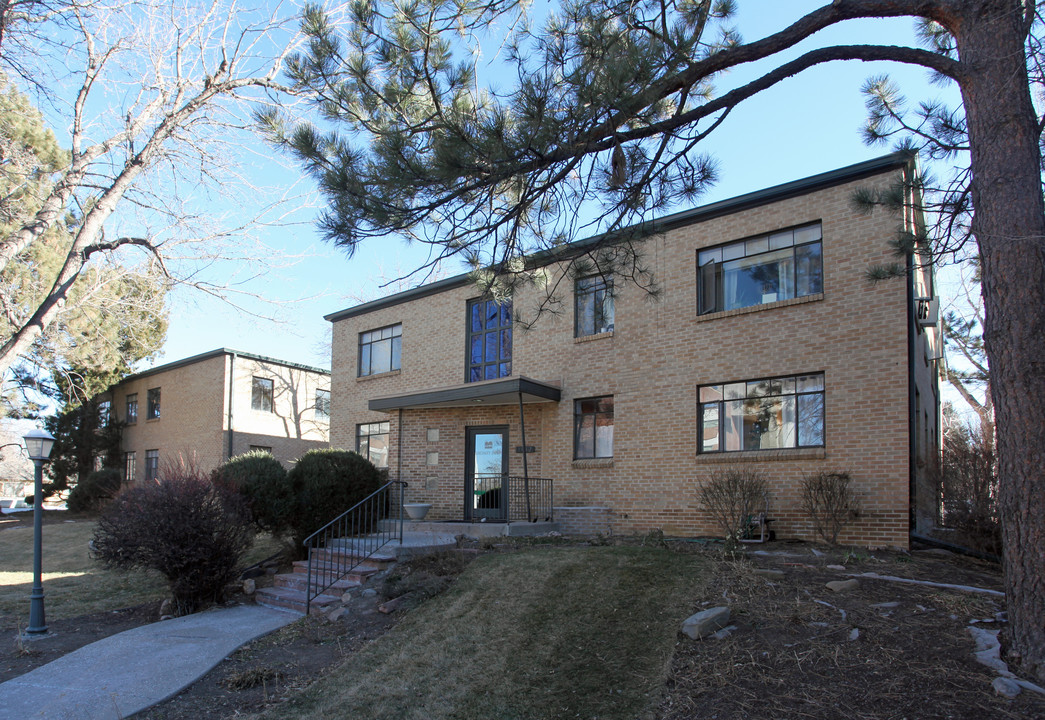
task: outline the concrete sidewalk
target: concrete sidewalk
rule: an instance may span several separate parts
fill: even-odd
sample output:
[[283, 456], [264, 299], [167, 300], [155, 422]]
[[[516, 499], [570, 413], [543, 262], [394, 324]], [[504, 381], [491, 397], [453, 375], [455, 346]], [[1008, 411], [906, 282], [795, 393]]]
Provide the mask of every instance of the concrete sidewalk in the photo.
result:
[[23, 720], [43, 718], [57, 720], [120, 720], [171, 697], [204, 675], [232, 652], [249, 641], [278, 629], [300, 618], [301, 614], [253, 605], [226, 607], [141, 626], [87, 645], [59, 659], [0, 685], [0, 720]]

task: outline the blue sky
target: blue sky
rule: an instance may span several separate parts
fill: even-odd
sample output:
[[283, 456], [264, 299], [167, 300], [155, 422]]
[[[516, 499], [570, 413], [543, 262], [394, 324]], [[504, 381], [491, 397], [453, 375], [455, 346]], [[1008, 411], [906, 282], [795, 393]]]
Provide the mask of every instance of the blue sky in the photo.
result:
[[[236, 310], [216, 300], [179, 291], [172, 300], [170, 330], [159, 364], [223, 346], [297, 362], [329, 367], [328, 326], [322, 315], [386, 294], [379, 284], [424, 260], [423, 252], [393, 237], [363, 244], [352, 258], [322, 240], [309, 221], [315, 212], [306, 208], [297, 213], [298, 224], [262, 234], [264, 242], [288, 255], [302, 256], [294, 265], [270, 268], [243, 288], [280, 303], [278, 308], [247, 301], [246, 306], [264, 315], [276, 311], [284, 320], [277, 324]], [[889, 148], [864, 146], [859, 131], [866, 114], [860, 86], [871, 75], [887, 72], [900, 84], [906, 96], [914, 101], [939, 97], [954, 99], [954, 90], [929, 84], [927, 72], [919, 68], [875, 63], [846, 62], [817, 67], [766, 91], [741, 106], [706, 142], [705, 148], [720, 161], [720, 180], [699, 203], [704, 204], [837, 168], [884, 154]], [[759, 0], [740, 1], [736, 25], [746, 41], [773, 33], [824, 2]], [[818, 42], [906, 44], [913, 43], [913, 22], [905, 19], [846, 24], [821, 34]], [[258, 150], [258, 170], [288, 185], [302, 182], [294, 170], [281, 167]]]

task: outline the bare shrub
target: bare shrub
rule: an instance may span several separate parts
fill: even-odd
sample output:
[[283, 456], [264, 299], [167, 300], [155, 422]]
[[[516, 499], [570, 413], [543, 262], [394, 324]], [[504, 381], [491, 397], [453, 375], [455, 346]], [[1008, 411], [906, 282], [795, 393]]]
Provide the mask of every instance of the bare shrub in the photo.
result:
[[751, 517], [757, 514], [764, 506], [768, 491], [766, 480], [762, 474], [755, 470], [732, 467], [713, 473], [700, 489], [699, 496], [700, 504], [711, 516], [722, 531], [726, 541], [727, 548], [735, 548], [749, 524]]
[[859, 502], [851, 486], [851, 476], [846, 472], [821, 472], [804, 478], [802, 482], [801, 504], [804, 512], [812, 518], [816, 532], [828, 544], [835, 545], [842, 529], [859, 514]]
[[100, 517], [94, 536], [93, 544], [95, 557], [110, 568], [156, 570], [167, 579], [178, 614], [192, 613], [209, 603], [223, 600], [227, 585], [236, 579], [240, 559], [253, 543], [251, 517], [244, 501], [238, 495], [214, 486], [203, 474], [164, 474], [156, 481], [128, 488], [114, 499]]
[[978, 550], [1000, 554], [1001, 535], [998, 511], [998, 478], [996, 460], [992, 442], [977, 427], [964, 424], [952, 424], [945, 432], [941, 472], [941, 492], [943, 504], [943, 525], [961, 532], [963, 541]]

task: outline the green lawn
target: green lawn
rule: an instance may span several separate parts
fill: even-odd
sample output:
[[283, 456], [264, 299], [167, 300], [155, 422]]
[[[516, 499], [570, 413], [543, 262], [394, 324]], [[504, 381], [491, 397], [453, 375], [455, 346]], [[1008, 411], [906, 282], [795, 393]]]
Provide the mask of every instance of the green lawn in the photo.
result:
[[264, 717], [281, 719], [344, 718], [440, 720], [591, 718], [631, 720], [652, 715], [661, 697], [680, 622], [692, 612], [694, 600], [705, 593], [706, 576], [700, 558], [649, 547], [552, 548], [477, 558], [449, 591], [422, 605], [378, 641], [350, 657], [293, 700]]
[[[95, 522], [81, 517], [71, 521], [47, 524], [43, 528], [42, 564], [47, 620], [65, 619], [99, 611], [120, 609], [152, 601], [158, 602], [167, 595], [165, 580], [158, 573], [109, 571], [90, 558], [88, 544], [93, 534]], [[19, 525], [0, 529], [0, 627], [23, 627], [28, 623], [29, 596], [32, 584], [33, 532], [31, 523], [24, 522]], [[264, 535], [258, 539], [246, 562], [255, 562], [277, 551], [275, 543]]]

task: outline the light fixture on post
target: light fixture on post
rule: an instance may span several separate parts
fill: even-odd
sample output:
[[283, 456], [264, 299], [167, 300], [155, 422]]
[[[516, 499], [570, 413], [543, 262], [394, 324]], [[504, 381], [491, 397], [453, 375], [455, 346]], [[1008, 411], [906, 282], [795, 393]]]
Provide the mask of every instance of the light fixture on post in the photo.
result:
[[35, 464], [35, 476], [33, 501], [34, 511], [34, 538], [33, 585], [30, 597], [30, 612], [29, 625], [25, 631], [28, 636], [44, 635], [48, 630], [45, 619], [44, 596], [42, 585], [42, 487], [43, 464], [48, 462], [56, 439], [45, 430], [35, 429], [24, 435], [25, 446], [28, 456]]

